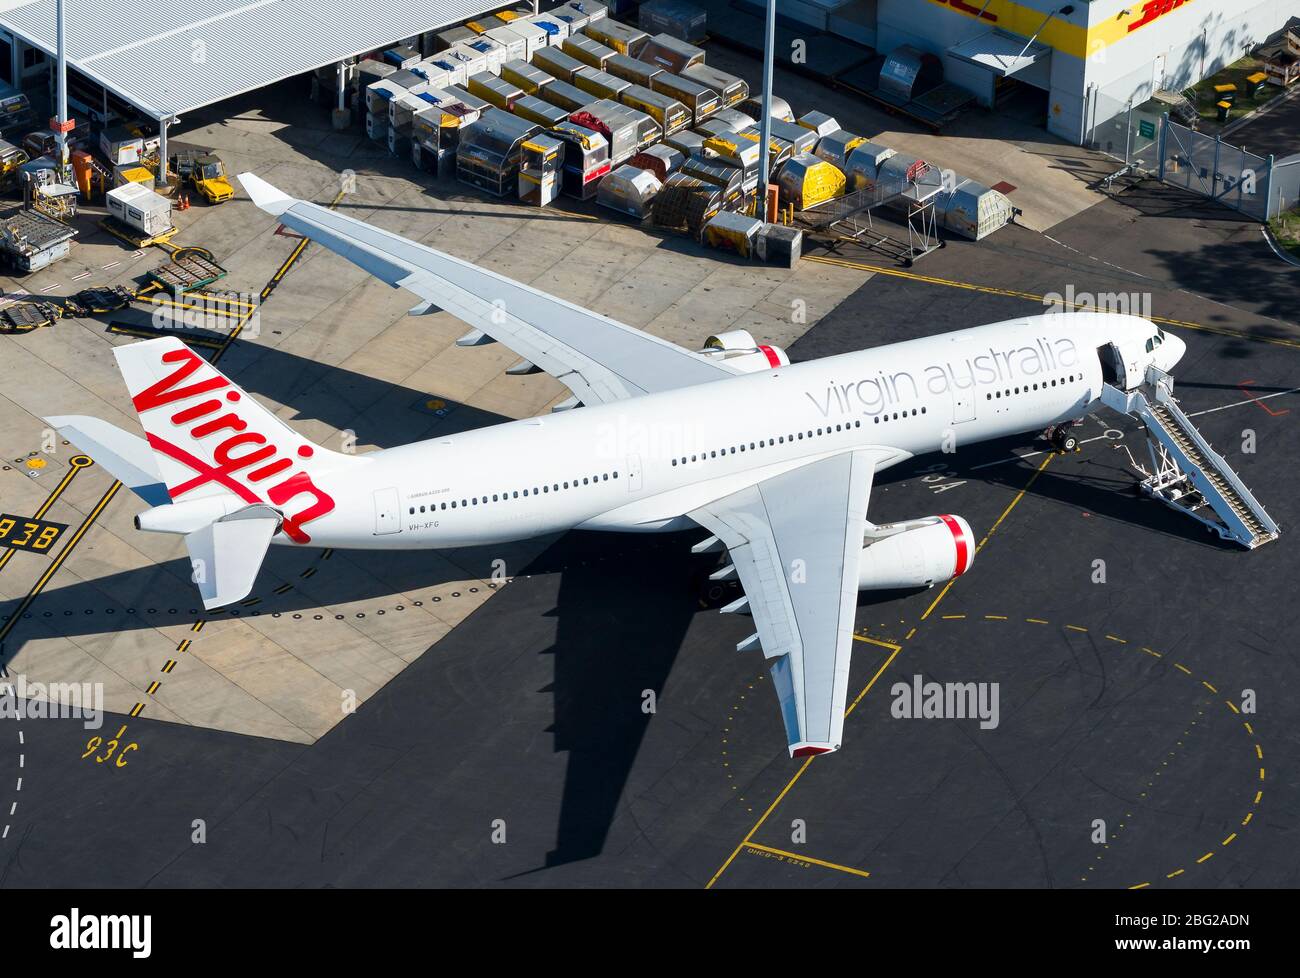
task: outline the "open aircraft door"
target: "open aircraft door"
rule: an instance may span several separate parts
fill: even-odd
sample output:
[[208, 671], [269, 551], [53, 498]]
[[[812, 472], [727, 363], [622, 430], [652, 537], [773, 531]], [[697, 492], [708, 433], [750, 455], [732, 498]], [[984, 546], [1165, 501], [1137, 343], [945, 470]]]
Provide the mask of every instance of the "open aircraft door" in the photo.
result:
[[1097, 353], [1100, 360], [1103, 382], [1123, 390], [1135, 390], [1145, 381], [1145, 365], [1141, 357], [1142, 349], [1140, 345], [1125, 343], [1120, 344], [1110, 343], [1097, 348]]
[[373, 492], [375, 512], [375, 535], [383, 535], [401, 532], [400, 507], [398, 491], [394, 486], [377, 490]]

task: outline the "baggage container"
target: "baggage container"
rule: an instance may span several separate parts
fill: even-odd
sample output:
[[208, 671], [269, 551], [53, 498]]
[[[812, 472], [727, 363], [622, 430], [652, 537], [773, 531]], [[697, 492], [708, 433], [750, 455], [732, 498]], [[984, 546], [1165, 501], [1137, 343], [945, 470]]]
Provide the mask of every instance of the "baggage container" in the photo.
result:
[[588, 23], [584, 29], [584, 34], [620, 54], [637, 58], [649, 41], [649, 35], [640, 29], [624, 24], [609, 17], [605, 17]]
[[521, 158], [518, 182], [518, 196], [521, 201], [538, 206], [545, 206], [553, 202], [560, 192], [565, 145], [562, 141], [548, 134], [539, 133], [523, 141], [521, 148]]
[[707, 160], [697, 156], [686, 158], [678, 173], [696, 178], [714, 186], [723, 192], [723, 208], [734, 209], [744, 201], [744, 175], [741, 169], [716, 159]]
[[110, 216], [129, 228], [151, 238], [162, 234], [172, 228], [171, 203], [168, 199], [137, 183], [128, 183], [108, 191], [105, 195], [105, 202]]
[[430, 66], [430, 71], [442, 71], [444, 82], [439, 86], [444, 88], [448, 85], [464, 85], [468, 76], [464, 61], [439, 55], [425, 63]]
[[440, 53], [439, 61], [450, 61], [455, 64], [464, 65], [466, 77], [488, 70], [488, 59], [485, 53], [472, 47], [466, 42]]
[[472, 119], [447, 111], [441, 106], [430, 106], [414, 114], [412, 122], [411, 135], [412, 140], [429, 148], [454, 148], [458, 140], [458, 131], [462, 124], [467, 125], [478, 117], [476, 113]]
[[733, 125], [715, 116], [699, 124], [694, 127], [695, 132], [706, 138], [718, 136], [736, 135], [736, 130]]
[[799, 153], [783, 165], [777, 180], [781, 202], [794, 205], [796, 210], [805, 210], [818, 204], [842, 195], [845, 191], [846, 181], [844, 173], [831, 164], [810, 153]]
[[663, 69], [624, 54], [616, 54], [606, 62], [605, 71], [630, 83], [651, 87], [651, 81], [656, 75], [661, 73]]
[[497, 28], [502, 27], [506, 25], [506, 21], [495, 15], [484, 15], [466, 22], [464, 26], [468, 29], [479, 35], [483, 35], [488, 31]]
[[538, 97], [569, 112], [577, 111], [592, 102], [592, 95], [564, 81], [557, 80], [552, 82], [538, 93]]
[[[894, 154], [880, 163], [876, 177], [876, 184], [886, 193], [903, 191], [914, 185], [918, 195], [923, 196], [935, 194], [942, 188], [942, 175], [940, 170], [927, 162], [915, 157]], [[896, 200], [893, 206], [901, 210], [909, 205], [907, 200]]]
[[583, 34], [571, 35], [562, 42], [561, 49], [575, 59], [586, 65], [603, 71], [606, 61], [618, 52]]
[[537, 96], [542, 88], [554, 81], [552, 76], [540, 68], [520, 59], [516, 59], [502, 63], [499, 78], [519, 88], [527, 94]]
[[744, 80], [703, 63], [697, 63], [688, 66], [680, 73], [682, 77], [687, 78], [712, 90], [719, 95], [722, 108], [731, 108], [749, 97], [749, 86]]
[[815, 133], [818, 139], [837, 131], [841, 129], [835, 118], [825, 113], [813, 110], [805, 113], [796, 120], [796, 124]]
[[373, 141], [386, 142], [388, 127], [388, 116], [386, 111], [381, 114], [367, 112], [365, 126], [367, 137]]
[[632, 157], [628, 165], [653, 173], [661, 184], [684, 164], [687, 155], [679, 150], [665, 144], [657, 144], [642, 150]]
[[562, 20], [551, 18], [549, 14], [538, 14], [526, 19], [526, 22], [535, 26], [542, 30], [546, 36], [546, 43], [540, 47], [558, 47], [569, 34], [569, 28], [568, 23]]
[[815, 132], [798, 124], [774, 118], [770, 123], [770, 132], [773, 137], [789, 142], [794, 148], [795, 154], [812, 152], [819, 137]]
[[425, 79], [428, 86], [435, 89], [440, 89], [451, 81], [449, 74], [446, 70], [429, 61], [422, 61], [409, 70]]
[[473, 40], [464, 43], [464, 47], [477, 51], [485, 58], [485, 70], [494, 74], [498, 73], [502, 63], [512, 58], [505, 45], [485, 34]]
[[463, 86], [453, 84], [446, 87], [445, 91], [451, 95], [468, 108], [477, 110], [480, 114], [484, 114], [496, 107], [492, 103], [475, 95]]
[[[571, 114], [570, 121], [594, 130], [604, 135], [609, 144], [611, 167], [620, 166], [642, 148], [642, 124], [629, 109], [609, 100], [598, 100]], [[649, 120], [651, 129], [657, 128], [657, 124]]]
[[770, 264], [788, 268], [794, 268], [801, 254], [803, 232], [800, 228], [765, 223], [755, 238], [756, 256], [759, 260]]
[[704, 121], [722, 108], [721, 99], [713, 90], [683, 76], [664, 71], [654, 76], [650, 88], [654, 91], [675, 99], [686, 107], [691, 112], [691, 124], [697, 124]]
[[[394, 97], [404, 93], [406, 89], [385, 79], [374, 82], [366, 87], [365, 100], [367, 111], [373, 115], [386, 117], [388, 112], [388, 102]], [[112, 161], [114, 157], [109, 154], [108, 158]]]
[[410, 129], [400, 130], [390, 125], [387, 134], [387, 145], [390, 155], [404, 157], [410, 154], [412, 141]]
[[424, 83], [426, 79], [413, 69], [419, 65], [418, 61], [409, 68], [398, 69], [386, 79], [389, 83], [408, 90]]
[[529, 20], [520, 19], [510, 21], [508, 28], [522, 38], [525, 44], [525, 53], [521, 56], [526, 60], [531, 60], [536, 51], [549, 45], [549, 35], [545, 30]]
[[704, 63], [705, 54], [702, 49], [670, 35], [666, 33], [658, 33], [653, 36], [642, 52], [641, 59], [674, 73], [680, 74], [684, 69], [692, 65]]
[[498, 197], [516, 192], [523, 142], [540, 132], [540, 127], [508, 112], [497, 111], [486, 114], [461, 132], [456, 154], [457, 179], [480, 188]]
[[[390, 128], [402, 131], [409, 130], [413, 113], [428, 106], [428, 102], [421, 98], [415, 93], [409, 91], [392, 98], [388, 104], [388, 116]], [[427, 90], [427, 85], [423, 87]]]
[[468, 91], [498, 108], [508, 109], [525, 94], [522, 89], [489, 72], [482, 72], [469, 77], [467, 84]]
[[854, 145], [853, 149], [849, 152], [845, 171], [849, 191], [871, 190], [875, 188], [881, 166], [890, 158], [897, 154], [895, 150], [864, 140]]
[[550, 10], [546, 15], [550, 20], [564, 23], [568, 29], [567, 37], [571, 37], [582, 32], [590, 19], [589, 15], [571, 8], [569, 3]]
[[821, 137], [812, 151], [815, 155], [848, 174], [848, 159], [853, 150], [867, 141], [865, 138], [841, 129]]
[[703, 242], [706, 246], [734, 253], [744, 258], [754, 257], [756, 246], [756, 240], [764, 222], [742, 214], [726, 211], [722, 211], [708, 220], [703, 229]]
[[689, 130], [683, 130], [663, 140], [663, 145], [679, 150], [683, 155], [688, 156], [702, 152], [706, 137]]
[[714, 185], [679, 171], [670, 177], [656, 195], [652, 204], [652, 222], [655, 226], [686, 232], [699, 241], [705, 224], [722, 210], [723, 203], [723, 191]]
[[422, 54], [414, 48], [402, 45], [397, 45], [382, 52], [383, 61], [399, 69], [406, 69], [422, 60]]
[[549, 133], [566, 143], [561, 188], [563, 193], [576, 198], [585, 200], [595, 196], [600, 181], [611, 169], [609, 142], [602, 133], [573, 122], [565, 122], [555, 126]]
[[359, 62], [356, 69], [356, 78], [359, 89], [364, 91], [373, 83], [386, 78], [393, 74], [397, 70], [394, 66], [370, 57]]
[[546, 102], [534, 96], [524, 95], [512, 104], [510, 108], [513, 113], [521, 117], [548, 129], [568, 120], [569, 113], [564, 109]]
[[558, 80], [572, 83], [574, 74], [587, 65], [569, 55], [559, 48], [549, 47], [537, 51], [533, 58], [532, 63]]
[[[769, 181], [794, 154], [793, 146], [787, 141], [773, 137], [769, 145]], [[757, 124], [753, 127], [736, 134], [741, 138], [752, 142], [756, 147], [760, 145], [760, 130]]]
[[[787, 101], [773, 94], [772, 98], [773, 118], [794, 124], [795, 117]], [[760, 97], [751, 96], [736, 105], [735, 108], [758, 121], [762, 116], [762, 106]]]
[[942, 191], [935, 205], [937, 222], [945, 229], [969, 240], [978, 241], [1010, 222], [1015, 211], [1009, 199], [1002, 193], [970, 179], [960, 179], [954, 188]]
[[733, 131], [739, 132], [756, 125], [757, 120], [735, 108], [730, 107], [719, 110], [712, 118], [723, 121], [730, 125]]
[[652, 117], [661, 127], [661, 138], [686, 128], [690, 125], [691, 117], [689, 110], [679, 101], [673, 98], [638, 85], [630, 85], [619, 94], [619, 101], [625, 105]]
[[476, 32], [465, 26], [461, 25], [435, 33], [434, 38], [434, 45], [432, 53], [444, 51], [465, 41], [471, 40], [477, 36]]
[[650, 214], [654, 198], [661, 188], [661, 181], [651, 172], [626, 164], [612, 171], [600, 181], [596, 199], [599, 205], [641, 220]]
[[760, 162], [760, 148], [757, 142], [745, 139], [734, 133], [728, 133], [709, 138], [704, 141], [700, 154], [706, 159], [714, 159], [741, 170], [743, 174], [743, 190], [747, 195], [756, 192], [757, 188]]
[[597, 98], [613, 100], [617, 101], [622, 93], [632, 86], [633, 84], [608, 73], [592, 67], [586, 66], [576, 71], [573, 77], [573, 84], [578, 88]]
[[706, 27], [707, 23], [706, 13], [704, 9], [686, 0], [653, 0], [640, 6], [638, 23], [642, 29], [652, 34], [665, 33], [692, 43], [702, 43], [707, 37]]

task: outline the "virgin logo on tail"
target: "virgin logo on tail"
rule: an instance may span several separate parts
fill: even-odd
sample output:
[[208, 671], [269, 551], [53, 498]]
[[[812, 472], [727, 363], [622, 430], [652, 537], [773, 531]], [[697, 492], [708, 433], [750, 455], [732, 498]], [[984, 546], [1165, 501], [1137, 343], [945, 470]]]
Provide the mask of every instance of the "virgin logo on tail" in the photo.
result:
[[[261, 433], [250, 429], [249, 422], [239, 415], [238, 406], [244, 395], [220, 374], [186, 384], [205, 362], [190, 349], [173, 349], [161, 355], [163, 365], [178, 364], [170, 374], [133, 397], [134, 406], [143, 419], [146, 412], [167, 406], [180, 409], [170, 415], [170, 423], [196, 442], [222, 431], [228, 434], [211, 449], [212, 465], [145, 427], [150, 447], [194, 471], [193, 477], [167, 489], [173, 500], [208, 483], [217, 483], [249, 503], [269, 502], [284, 513], [282, 529], [295, 542], [307, 544], [311, 539], [302, 526], [333, 511], [336, 502], [326, 493], [314, 485], [307, 471], [293, 471], [296, 462]], [[302, 494], [310, 498], [309, 504], [293, 515], [286, 513], [283, 506]], [[312, 458], [315, 449], [305, 443], [297, 448], [296, 454], [303, 459]], [[283, 477], [263, 490], [259, 485], [277, 477]]]

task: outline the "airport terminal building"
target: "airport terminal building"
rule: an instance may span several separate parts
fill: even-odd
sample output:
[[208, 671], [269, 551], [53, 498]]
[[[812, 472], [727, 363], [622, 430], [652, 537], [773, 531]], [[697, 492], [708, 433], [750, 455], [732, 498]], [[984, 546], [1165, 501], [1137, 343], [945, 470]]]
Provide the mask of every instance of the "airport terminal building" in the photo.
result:
[[994, 0], [779, 0], [778, 11], [869, 45], [884, 55], [905, 44], [942, 59], [945, 79], [973, 91], [981, 103], [989, 107], [1015, 99], [1040, 101], [1048, 130], [1072, 142], [1082, 143], [1094, 128], [1124, 110], [1130, 98], [1139, 105], [1158, 89], [1180, 90], [1236, 60], [1281, 28], [1297, 10], [1293, 0]]

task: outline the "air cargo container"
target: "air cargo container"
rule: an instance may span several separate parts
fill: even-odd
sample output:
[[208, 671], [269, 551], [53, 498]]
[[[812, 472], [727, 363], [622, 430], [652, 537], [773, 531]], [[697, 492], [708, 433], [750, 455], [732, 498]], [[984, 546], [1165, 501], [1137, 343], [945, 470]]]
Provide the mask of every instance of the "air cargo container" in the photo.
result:
[[466, 106], [476, 110], [483, 114], [496, 107], [492, 103], [475, 95], [463, 86], [453, 84], [446, 86], [445, 91], [452, 95]]
[[691, 124], [698, 124], [713, 115], [722, 107], [720, 97], [712, 90], [683, 76], [664, 71], [654, 77], [649, 87], [654, 91], [675, 99], [686, 107], [691, 112]]
[[104, 196], [109, 216], [129, 228], [151, 238], [159, 236], [172, 228], [171, 203], [168, 199], [137, 183], [128, 183], [108, 191]]
[[721, 211], [723, 206], [723, 191], [715, 185], [678, 171], [670, 177], [656, 195], [652, 207], [652, 221], [656, 226], [685, 231], [698, 240], [707, 221]]
[[383, 60], [399, 69], [405, 69], [420, 61], [422, 56], [420, 52], [410, 47], [399, 45], [383, 51], [382, 56]]
[[546, 42], [542, 47], [552, 47], [557, 48], [569, 34], [569, 26], [567, 22], [558, 19], [552, 18], [547, 14], [540, 14], [527, 18], [526, 22], [532, 24], [546, 33]]
[[731, 251], [744, 258], [754, 257], [757, 237], [762, 228], [763, 221], [737, 213], [725, 211], [717, 214], [706, 223], [703, 230], [703, 242], [706, 246], [726, 251]]
[[678, 74], [689, 66], [704, 63], [706, 53], [701, 49], [664, 32], [653, 36], [642, 52], [641, 59]]
[[538, 93], [538, 97], [569, 112], [574, 112], [589, 104], [592, 100], [591, 94], [563, 81], [556, 80], [550, 83]]
[[531, 62], [557, 79], [572, 83], [573, 77], [576, 72], [586, 66], [583, 62], [579, 61], [558, 48], [551, 47], [537, 50]]
[[534, 96], [524, 95], [512, 103], [510, 110], [515, 114], [548, 129], [568, 120], [569, 113], [565, 110], [542, 100]]
[[606, 62], [605, 71], [630, 83], [651, 87], [650, 83], [654, 76], [663, 71], [658, 67], [623, 54], [617, 54]]
[[582, 63], [602, 71], [607, 60], [618, 52], [583, 34], [571, 35], [560, 45], [563, 51]]
[[571, 115], [569, 120], [602, 133], [609, 142], [611, 164], [618, 167], [646, 145], [653, 143], [659, 125], [643, 113], [638, 113], [610, 100], [597, 100]]
[[[778, 119], [794, 124], [795, 117], [787, 101], [779, 96], [772, 95], [772, 115], [774, 120]], [[734, 107], [757, 120], [761, 119], [763, 113], [761, 99], [752, 95]]]
[[643, 30], [655, 34], [663, 32], [693, 43], [702, 43], [706, 38], [707, 15], [704, 9], [686, 0], [654, 0], [641, 5], [638, 12], [638, 23]]
[[619, 101], [632, 108], [650, 115], [660, 126], [662, 130], [661, 136], [667, 136], [690, 126], [691, 116], [689, 110], [680, 102], [673, 98], [638, 85], [631, 85], [619, 94]]
[[638, 59], [641, 52], [649, 42], [649, 35], [637, 28], [622, 23], [611, 18], [607, 17], [588, 23], [584, 30], [585, 34], [618, 53]]
[[800, 153], [788, 161], [781, 169], [777, 179], [781, 202], [793, 205], [796, 210], [805, 210], [825, 201], [840, 196], [844, 193], [846, 182], [844, 173], [833, 165], [810, 153]]
[[521, 37], [525, 43], [525, 52], [523, 56], [525, 60], [531, 60], [536, 51], [549, 45], [549, 34], [543, 29], [529, 20], [517, 19], [510, 22], [509, 29]]
[[501, 63], [508, 60], [512, 57], [505, 45], [493, 39], [485, 34], [471, 41], [464, 42], [463, 47], [479, 52], [485, 58], [485, 70], [494, 74], [498, 73]]
[[679, 150], [665, 144], [658, 144], [646, 148], [631, 158], [628, 165], [652, 172], [661, 183], [680, 168], [686, 160], [686, 154]]
[[798, 228], [769, 223], [762, 226], [755, 239], [755, 253], [758, 260], [781, 267], [794, 268], [801, 255], [803, 232]]
[[625, 164], [612, 171], [601, 180], [597, 194], [597, 204], [641, 220], [650, 213], [654, 198], [661, 188], [661, 181], [651, 172]]
[[895, 150], [864, 140], [855, 145], [848, 155], [845, 171], [849, 191], [873, 190], [876, 186], [879, 172], [882, 165], [896, 154]]
[[506, 26], [486, 31], [485, 37], [502, 46], [506, 52], [506, 56], [501, 59], [502, 62], [517, 59], [524, 59], [529, 55], [525, 38], [512, 27]]
[[848, 159], [853, 150], [863, 143], [867, 142], [866, 138], [841, 129], [821, 137], [813, 150], [814, 155], [832, 164], [847, 175], [848, 171]]
[[796, 120], [796, 124], [815, 133], [818, 139], [837, 131], [841, 128], [835, 118], [823, 112], [813, 110], [805, 113]]
[[469, 77], [466, 87], [469, 92], [489, 102], [499, 108], [509, 109], [514, 102], [523, 97], [525, 93], [518, 87], [490, 72], [482, 72]]
[[722, 107], [727, 108], [737, 105], [749, 96], [749, 85], [742, 79], [703, 63], [697, 63], [686, 67], [680, 72], [681, 76], [689, 79], [710, 89], [719, 95]]
[[743, 189], [746, 194], [756, 192], [760, 162], [760, 147], [758, 142], [748, 140], [734, 133], [727, 133], [707, 139], [703, 145], [701, 153], [706, 159], [716, 159], [720, 162], [739, 168], [743, 174]]
[[689, 130], [684, 130], [662, 140], [664, 145], [677, 149], [687, 156], [694, 155], [703, 151], [703, 147], [706, 141], [706, 137]]
[[945, 229], [970, 240], [980, 240], [1008, 223], [1014, 215], [1014, 207], [1005, 195], [973, 180], [959, 178], [956, 186], [941, 192], [935, 206], [937, 221]]
[[450, 61], [464, 66], [467, 78], [475, 74], [488, 70], [488, 58], [485, 53], [472, 47], [466, 42], [440, 53], [439, 61]]
[[464, 85], [468, 76], [464, 62], [458, 59], [445, 57], [445, 52], [430, 59], [423, 64], [429, 65], [431, 69], [443, 72], [444, 81], [439, 87], [445, 87], [450, 84]]
[[483, 35], [488, 31], [497, 28], [505, 26], [507, 22], [494, 15], [483, 15], [465, 23], [465, 27], [479, 35]]
[[717, 186], [724, 194], [724, 208], [731, 209], [738, 207], [744, 199], [744, 174], [741, 168], [728, 164], [716, 159], [704, 159], [697, 156], [686, 159], [678, 173], [694, 177]]
[[595, 130], [570, 121], [559, 124], [550, 131], [551, 135], [564, 141], [566, 145], [563, 165], [562, 190], [565, 194], [580, 199], [589, 199], [596, 194], [599, 182], [611, 169], [609, 143], [604, 134]]
[[523, 141], [521, 148], [521, 157], [518, 181], [518, 198], [524, 202], [538, 206], [545, 206], [553, 202], [560, 193], [565, 145], [562, 141], [549, 134], [539, 133]]
[[596, 98], [618, 100], [622, 93], [632, 87], [632, 83], [616, 77], [606, 72], [590, 67], [585, 67], [574, 73], [573, 84], [580, 89], [589, 93]]
[[406, 89], [387, 80], [383, 79], [372, 83], [365, 88], [365, 101], [367, 110], [370, 114], [387, 118], [389, 101], [393, 98], [406, 92]]
[[519, 59], [502, 63], [500, 74], [501, 79], [514, 85], [530, 95], [537, 96], [542, 88], [554, 81], [552, 76], [538, 67]]
[[435, 34], [434, 46], [432, 53], [437, 53], [448, 49], [467, 40], [471, 40], [477, 36], [476, 32], [462, 25], [450, 28]]
[[518, 178], [523, 142], [540, 132], [540, 127], [508, 112], [493, 111], [486, 114], [461, 132], [457, 152], [457, 178], [497, 196], [503, 196], [517, 192]]

